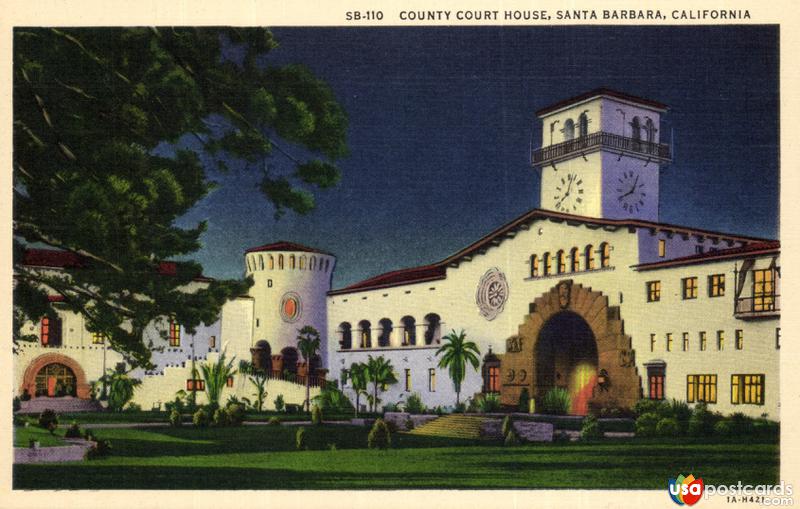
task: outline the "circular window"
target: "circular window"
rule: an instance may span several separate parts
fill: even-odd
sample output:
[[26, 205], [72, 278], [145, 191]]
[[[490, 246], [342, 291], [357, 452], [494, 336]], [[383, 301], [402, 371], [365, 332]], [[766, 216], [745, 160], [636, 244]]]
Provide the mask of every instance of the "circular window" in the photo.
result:
[[280, 306], [280, 313], [282, 318], [285, 322], [292, 323], [296, 322], [300, 317], [302, 309], [300, 297], [296, 292], [287, 292], [282, 298]]
[[506, 279], [503, 273], [497, 268], [492, 268], [483, 275], [478, 285], [476, 296], [476, 302], [482, 316], [488, 320], [492, 320], [498, 316], [502, 311], [507, 300], [509, 292], [509, 287]]

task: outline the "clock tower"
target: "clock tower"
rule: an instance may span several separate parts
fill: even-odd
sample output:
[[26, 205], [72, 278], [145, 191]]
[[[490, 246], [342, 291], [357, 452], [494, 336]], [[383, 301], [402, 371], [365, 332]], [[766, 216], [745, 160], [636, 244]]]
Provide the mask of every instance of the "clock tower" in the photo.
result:
[[659, 177], [660, 167], [670, 162], [670, 147], [660, 142], [660, 115], [668, 109], [664, 104], [607, 89], [598, 89], [536, 111], [543, 124], [542, 146], [533, 152], [533, 166], [541, 169], [541, 185], [540, 208], [575, 215], [616, 219], [638, 219], [658, 221]]

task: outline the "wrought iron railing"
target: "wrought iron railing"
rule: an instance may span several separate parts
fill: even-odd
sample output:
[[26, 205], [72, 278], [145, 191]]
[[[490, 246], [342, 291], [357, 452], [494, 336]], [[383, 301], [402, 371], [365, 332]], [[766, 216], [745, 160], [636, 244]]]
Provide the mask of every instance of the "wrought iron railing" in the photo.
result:
[[[268, 374], [268, 379], [273, 380], [279, 380], [294, 383], [305, 386], [306, 382], [306, 376], [284, 371], [272, 370]], [[310, 386], [324, 388], [327, 381], [324, 376], [312, 375], [310, 378]]]
[[669, 161], [671, 156], [669, 145], [650, 142], [605, 132], [596, 132], [588, 135], [579, 137], [556, 144], [534, 150], [532, 157], [534, 165], [541, 165], [567, 156], [576, 153], [597, 147], [620, 151], [640, 154], [664, 161]]
[[779, 314], [780, 310], [780, 295], [774, 294], [766, 294], [754, 296], [736, 298], [735, 303], [734, 315], [739, 316], [762, 316]]

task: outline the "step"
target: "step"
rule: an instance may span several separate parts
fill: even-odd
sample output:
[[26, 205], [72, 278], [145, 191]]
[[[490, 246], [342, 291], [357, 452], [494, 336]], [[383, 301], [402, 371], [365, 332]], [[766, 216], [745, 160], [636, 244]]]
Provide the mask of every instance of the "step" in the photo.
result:
[[85, 400], [68, 396], [59, 398], [41, 397], [34, 398], [28, 401], [21, 401], [21, 408], [18, 413], [27, 414], [37, 414], [47, 409], [51, 409], [57, 413], [98, 412], [104, 410], [98, 401]]

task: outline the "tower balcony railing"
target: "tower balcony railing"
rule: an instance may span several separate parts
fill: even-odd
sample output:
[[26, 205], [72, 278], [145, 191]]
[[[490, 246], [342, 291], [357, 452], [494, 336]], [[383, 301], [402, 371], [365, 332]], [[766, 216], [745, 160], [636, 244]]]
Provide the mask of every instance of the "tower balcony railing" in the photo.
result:
[[760, 295], [747, 297], [739, 297], [735, 299], [734, 316], [741, 319], [754, 318], [771, 317], [780, 315], [780, 295], [776, 294], [764, 294]]
[[616, 152], [645, 157], [660, 162], [671, 162], [671, 153], [669, 145], [656, 143], [605, 132], [596, 132], [534, 150], [532, 156], [533, 166], [540, 166], [555, 162], [583, 152], [605, 149]]

